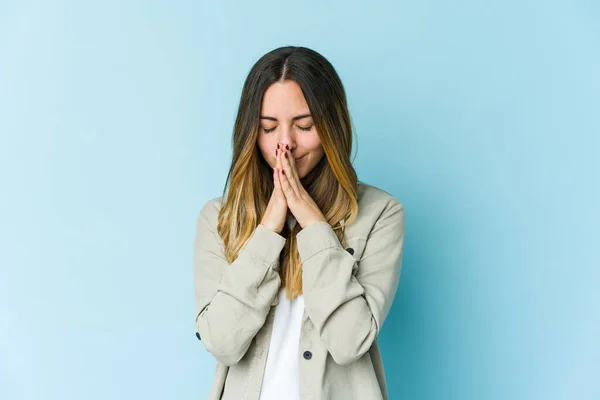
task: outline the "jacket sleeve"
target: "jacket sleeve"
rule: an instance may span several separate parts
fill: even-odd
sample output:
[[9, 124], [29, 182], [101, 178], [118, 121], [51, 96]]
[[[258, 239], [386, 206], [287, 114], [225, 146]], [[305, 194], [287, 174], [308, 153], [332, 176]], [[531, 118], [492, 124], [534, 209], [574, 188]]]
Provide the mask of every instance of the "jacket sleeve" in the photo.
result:
[[[361, 261], [355, 261], [354, 257], [343, 248], [331, 226], [326, 222], [320, 221], [309, 224], [296, 235], [300, 257], [303, 264], [303, 288], [306, 311], [325, 346], [336, 363], [343, 365], [348, 364], [358, 359], [370, 349], [391, 307], [399, 283], [404, 239], [405, 221], [404, 206], [398, 202], [393, 202], [384, 209], [367, 238]], [[352, 274], [356, 267], [356, 275]]]
[[222, 242], [215, 227], [212, 226], [202, 209], [198, 215], [196, 232], [193, 248], [193, 261], [196, 313], [195, 325], [200, 339], [206, 348], [219, 361], [230, 366], [237, 363], [247, 351], [253, 338], [264, 324], [272, 303], [278, 292], [281, 282], [279, 274], [279, 255], [285, 244], [286, 239], [263, 225], [257, 225], [253, 234], [240, 251], [236, 260], [229, 264], [223, 251]]

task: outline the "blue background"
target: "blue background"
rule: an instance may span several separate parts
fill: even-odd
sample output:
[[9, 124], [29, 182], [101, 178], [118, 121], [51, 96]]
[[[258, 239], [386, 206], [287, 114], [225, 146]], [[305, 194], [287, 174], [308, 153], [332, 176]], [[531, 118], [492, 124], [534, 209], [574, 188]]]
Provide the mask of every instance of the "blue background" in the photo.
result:
[[191, 254], [196, 214], [207, 199], [220, 195], [230, 161], [232, 128], [242, 84], [252, 64], [265, 52], [283, 45], [303, 45], [319, 51], [333, 63], [344, 82], [357, 137], [355, 165], [360, 179], [392, 193], [405, 205], [407, 218], [403, 274], [394, 305], [380, 335], [391, 399], [599, 399], [600, 337], [599, 175], [600, 131], [600, 4], [596, 1], [434, 1], [373, 3], [340, 1], [260, 2], [126, 1], [0, 1], [0, 399], [205, 399], [214, 374], [214, 360], [195, 337]]

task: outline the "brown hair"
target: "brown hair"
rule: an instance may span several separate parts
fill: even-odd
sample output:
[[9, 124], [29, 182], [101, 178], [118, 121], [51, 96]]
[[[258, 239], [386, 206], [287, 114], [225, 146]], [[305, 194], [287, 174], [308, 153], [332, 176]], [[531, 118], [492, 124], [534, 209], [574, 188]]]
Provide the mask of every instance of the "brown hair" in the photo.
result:
[[[233, 262], [241, 249], [262, 219], [273, 190], [272, 169], [263, 157], [257, 144], [260, 122], [260, 114], [264, 93], [272, 83], [291, 80], [297, 83], [302, 91], [312, 115], [325, 155], [317, 165], [301, 180], [305, 189], [316, 203], [342, 243], [344, 239], [344, 226], [355, 219], [358, 211], [357, 192], [358, 179], [350, 159], [352, 147], [352, 125], [342, 82], [330, 62], [317, 52], [306, 47], [286, 46], [270, 51], [259, 59], [251, 69], [244, 84], [233, 132], [233, 149], [232, 160], [223, 193], [222, 206], [219, 213], [217, 230], [224, 242], [224, 250], [229, 262]], [[291, 230], [286, 223], [280, 234], [287, 239], [280, 257], [281, 266], [280, 271], [282, 287], [286, 287], [286, 296], [290, 299], [302, 293], [302, 268], [295, 237], [301, 228], [297, 223]]]

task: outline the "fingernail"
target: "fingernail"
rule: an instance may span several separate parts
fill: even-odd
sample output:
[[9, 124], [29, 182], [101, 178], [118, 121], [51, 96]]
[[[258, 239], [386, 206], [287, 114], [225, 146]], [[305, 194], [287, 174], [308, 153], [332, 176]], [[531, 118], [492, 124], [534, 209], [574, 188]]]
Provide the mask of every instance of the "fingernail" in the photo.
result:
[[285, 172], [286, 171], [282, 170], [282, 174], [285, 174]]
[[286, 153], [284, 153], [285, 157], [288, 158], [288, 154]]
[[287, 144], [286, 146], [285, 146], [288, 151], [289, 149], [288, 145]]
[[279, 146], [281, 145], [277, 144], [277, 149], [279, 149]]
[[278, 154], [278, 150], [276, 150], [276, 157]]

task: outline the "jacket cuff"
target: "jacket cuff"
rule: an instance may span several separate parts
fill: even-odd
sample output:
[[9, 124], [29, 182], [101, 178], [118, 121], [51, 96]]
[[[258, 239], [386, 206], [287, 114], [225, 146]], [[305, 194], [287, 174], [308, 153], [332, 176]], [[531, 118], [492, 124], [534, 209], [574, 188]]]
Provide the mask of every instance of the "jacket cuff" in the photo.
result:
[[311, 223], [303, 228], [296, 236], [298, 250], [300, 258], [303, 263], [313, 256], [322, 251], [334, 247], [342, 247], [336, 234], [329, 223], [325, 221], [317, 221]]
[[246, 244], [246, 251], [250, 252], [255, 258], [259, 259], [268, 265], [273, 267], [278, 271], [278, 262], [279, 256], [285, 245], [287, 239], [263, 225], [258, 224], [253, 234]]

